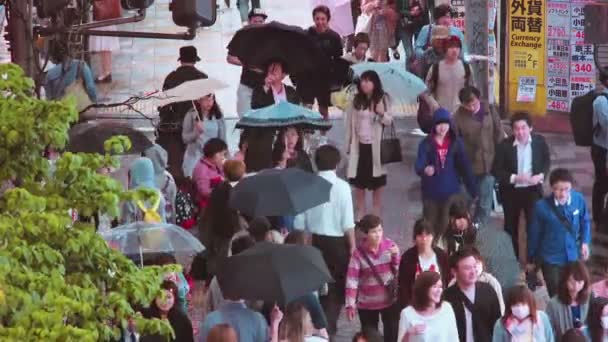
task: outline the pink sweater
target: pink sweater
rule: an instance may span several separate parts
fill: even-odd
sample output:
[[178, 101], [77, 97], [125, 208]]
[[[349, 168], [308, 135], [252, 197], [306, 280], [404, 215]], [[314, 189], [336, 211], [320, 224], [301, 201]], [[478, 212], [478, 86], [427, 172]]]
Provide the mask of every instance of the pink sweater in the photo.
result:
[[346, 296], [345, 300], [347, 308], [355, 308], [371, 310], [376, 310], [383, 309], [391, 305], [395, 302], [396, 298], [389, 298], [386, 290], [384, 284], [380, 284], [375, 278], [371, 269], [365, 258], [361, 255], [360, 248], [365, 250], [380, 276], [385, 283], [395, 277], [400, 263], [400, 254], [392, 255], [389, 250], [395, 243], [389, 239], [384, 239], [380, 244], [378, 251], [374, 253], [368, 249], [365, 241], [355, 250], [351, 256], [347, 272], [346, 283]]

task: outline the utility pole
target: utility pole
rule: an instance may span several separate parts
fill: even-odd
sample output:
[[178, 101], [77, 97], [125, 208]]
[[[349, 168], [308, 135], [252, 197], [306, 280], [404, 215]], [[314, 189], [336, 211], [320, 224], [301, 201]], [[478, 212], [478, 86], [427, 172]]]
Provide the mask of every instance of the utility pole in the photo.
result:
[[32, 9], [32, 0], [8, 0], [9, 19], [7, 28], [10, 32], [12, 39], [10, 43], [11, 50], [12, 62], [21, 66], [27, 76], [31, 77], [35, 77], [35, 68], [33, 52], [32, 29], [32, 20], [33, 16]]
[[[469, 54], [489, 57], [489, 2], [494, 0], [465, 0], [465, 39]], [[489, 88], [489, 60], [481, 60], [471, 64], [475, 79], [475, 85], [479, 88], [482, 97], [481, 100], [488, 102], [490, 97], [490, 92], [494, 90]]]

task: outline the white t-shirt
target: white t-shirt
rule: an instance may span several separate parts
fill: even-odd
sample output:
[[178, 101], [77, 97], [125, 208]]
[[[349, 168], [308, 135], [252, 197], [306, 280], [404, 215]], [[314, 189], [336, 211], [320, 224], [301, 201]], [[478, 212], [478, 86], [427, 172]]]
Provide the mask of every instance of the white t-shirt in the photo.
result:
[[452, 307], [448, 302], [444, 301], [441, 305], [440, 309], [432, 315], [428, 316], [421, 316], [411, 305], [402, 310], [400, 316], [398, 336], [398, 342], [402, 340], [408, 329], [415, 325], [422, 324], [426, 326], [424, 333], [411, 337], [408, 342], [452, 342], [458, 339], [458, 333], [455, 315]]
[[419, 255], [418, 259], [420, 267], [420, 268], [423, 272], [425, 271], [429, 271], [432, 265], [433, 267], [433, 271], [439, 273], [440, 273], [440, 271], [439, 266], [437, 261], [437, 257], [435, 253], [433, 253], [433, 255], [429, 258], [424, 258], [420, 255]]
[[[472, 314], [467, 308], [464, 304], [464, 308], [466, 323], [466, 341], [463, 342], [473, 342], [475, 341], [474, 336], [474, 332], [472, 318]], [[462, 291], [472, 303], [475, 303], [475, 286], [472, 286], [469, 290], [463, 291], [465, 290]]]

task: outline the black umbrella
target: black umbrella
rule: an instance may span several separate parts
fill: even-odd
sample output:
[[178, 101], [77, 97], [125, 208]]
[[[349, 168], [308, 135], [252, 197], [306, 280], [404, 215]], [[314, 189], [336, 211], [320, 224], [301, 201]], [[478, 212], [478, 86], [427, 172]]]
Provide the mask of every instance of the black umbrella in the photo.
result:
[[217, 276], [224, 297], [234, 299], [260, 300], [271, 303], [287, 304], [293, 300], [315, 291], [325, 283], [333, 281], [329, 271], [319, 250], [311, 246], [293, 245], [282, 245], [263, 242], [235, 256], [227, 258], [221, 263]]
[[254, 25], [243, 28], [236, 33], [228, 45], [228, 49], [231, 55], [238, 57], [245, 64], [251, 66], [264, 67], [267, 62], [272, 59], [278, 58], [286, 62], [290, 74], [315, 70], [324, 61], [323, 53], [312, 38], [301, 27], [288, 25], [273, 21], [267, 24], [259, 25]]
[[283, 170], [265, 170], [253, 176], [245, 178], [238, 183], [232, 192], [230, 200], [231, 207], [245, 214], [253, 217], [262, 216], [273, 216], [296, 215], [316, 206], [329, 201], [331, 183], [321, 177], [297, 168], [291, 168]]
[[153, 144], [143, 132], [136, 129], [128, 123], [114, 121], [100, 122], [92, 121], [78, 124], [72, 127], [69, 132], [69, 141], [67, 150], [71, 152], [99, 153], [105, 154], [104, 142], [114, 136], [121, 135], [126, 136], [130, 139], [132, 146], [130, 150], [125, 152], [125, 154], [138, 154], [144, 151], [153, 145]]

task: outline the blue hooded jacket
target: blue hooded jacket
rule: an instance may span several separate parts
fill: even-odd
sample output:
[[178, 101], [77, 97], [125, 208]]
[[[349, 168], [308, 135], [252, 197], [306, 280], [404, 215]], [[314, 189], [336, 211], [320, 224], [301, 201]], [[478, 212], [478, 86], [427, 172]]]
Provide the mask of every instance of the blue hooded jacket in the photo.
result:
[[[160, 203], [157, 212], [161, 217], [162, 223], [166, 223], [165, 205], [165, 201], [155, 181], [155, 173], [153, 164], [150, 158], [142, 157], [135, 160], [132, 164], [129, 170], [130, 179], [129, 184], [129, 189], [146, 188], [153, 189], [158, 191], [160, 196]], [[143, 220], [143, 214], [134, 202], [126, 202], [123, 207], [122, 215], [124, 224]]]
[[[461, 178], [472, 198], [476, 197], [477, 193], [477, 188], [470, 161], [467, 156], [464, 149], [464, 145], [461, 138], [456, 136], [453, 131], [449, 111], [441, 108], [434, 112], [433, 121], [433, 127], [432, 132], [419, 143], [417, 158], [415, 164], [415, 171], [421, 178], [423, 199], [441, 201], [445, 200], [450, 196], [461, 192]], [[448, 134], [451, 140], [445, 162], [445, 164], [442, 168], [439, 158], [436, 146], [433, 140], [436, 124], [447, 122], [451, 125]], [[431, 176], [427, 176], [423, 170], [428, 166], [434, 166], [436, 172]]]

